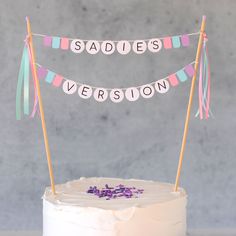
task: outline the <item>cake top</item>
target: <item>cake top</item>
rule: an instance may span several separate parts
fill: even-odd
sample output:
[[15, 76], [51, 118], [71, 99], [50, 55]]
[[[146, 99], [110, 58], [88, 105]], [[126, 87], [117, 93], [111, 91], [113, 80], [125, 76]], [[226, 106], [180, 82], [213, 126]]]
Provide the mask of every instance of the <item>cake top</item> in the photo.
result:
[[[90, 207], [115, 210], [116, 209], [123, 209], [133, 207], [142, 207], [154, 204], [158, 204], [174, 200], [179, 198], [186, 197], [185, 189], [179, 188], [179, 192], [173, 192], [174, 185], [167, 183], [163, 183], [149, 180], [127, 179], [112, 178], [94, 177], [88, 178], [82, 177], [78, 180], [70, 181], [64, 184], [56, 185], [56, 195], [53, 195], [50, 188], [46, 188], [43, 198], [48, 201], [54, 204], [59, 205], [71, 206]], [[95, 193], [94, 189], [102, 190], [103, 189], [108, 190], [109, 188], [118, 189], [118, 191], [121, 189], [125, 189], [126, 193], [120, 194], [113, 194], [109, 197], [105, 196], [105, 197]]]

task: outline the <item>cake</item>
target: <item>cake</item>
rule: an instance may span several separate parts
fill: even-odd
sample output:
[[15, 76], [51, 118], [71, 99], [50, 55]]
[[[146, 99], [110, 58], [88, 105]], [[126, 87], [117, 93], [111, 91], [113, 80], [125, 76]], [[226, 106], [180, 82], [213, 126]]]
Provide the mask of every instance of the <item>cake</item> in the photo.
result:
[[186, 212], [187, 196], [184, 189], [179, 188], [177, 192], [173, 192], [174, 186], [168, 183], [163, 183], [149, 180], [127, 179], [95, 177], [88, 178], [82, 177], [80, 179], [68, 182], [64, 184], [56, 185], [56, 196], [52, 193], [51, 188], [47, 187], [43, 197], [43, 236], [186, 236]]

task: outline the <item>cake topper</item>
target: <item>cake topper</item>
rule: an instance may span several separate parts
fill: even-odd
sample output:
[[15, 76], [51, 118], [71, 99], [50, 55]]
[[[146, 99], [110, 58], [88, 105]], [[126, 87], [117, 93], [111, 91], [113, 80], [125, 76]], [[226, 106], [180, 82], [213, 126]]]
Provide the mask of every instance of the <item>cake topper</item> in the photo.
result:
[[[36, 33], [32, 33], [31, 29], [30, 20], [26, 16], [27, 28], [27, 34], [25, 41], [18, 79], [16, 97], [16, 118], [21, 120], [22, 94], [23, 90], [23, 113], [32, 117], [38, 112], [40, 116], [50, 177], [52, 193], [56, 195], [53, 171], [50, 152], [47, 132], [39, 80], [41, 79], [55, 87], [61, 87], [66, 94], [78, 94], [80, 98], [85, 99], [92, 97], [99, 102], [103, 102], [109, 98], [113, 103], [119, 103], [125, 99], [129, 101], [137, 101], [140, 97], [147, 98], [151, 98], [155, 93], [164, 94], [171, 88], [175, 87], [189, 78], [192, 78], [184, 130], [179, 158], [179, 162], [176, 177], [174, 191], [178, 191], [179, 182], [186, 143], [187, 135], [197, 74], [199, 74], [198, 94], [199, 106], [196, 115], [203, 119], [208, 119], [211, 114], [210, 107], [210, 69], [208, 56], [207, 41], [208, 41], [205, 30], [206, 18], [204, 15], [202, 18], [201, 28], [199, 32], [180, 35], [138, 40], [118, 40], [120, 41], [108, 40], [103, 41], [79, 39], [65, 37], [51, 36]], [[101, 88], [81, 83], [67, 78], [53, 71], [48, 69], [36, 62], [33, 41], [33, 37], [42, 37], [44, 46], [64, 50], [69, 50], [74, 53], [79, 54], [86, 52], [93, 55], [101, 52], [106, 55], [110, 55], [116, 52], [122, 55], [126, 55], [129, 53], [142, 54], [148, 51], [152, 53], [157, 53], [161, 50], [175, 48], [188, 47], [190, 44], [190, 36], [195, 36], [199, 36], [196, 56], [195, 61], [191, 62], [176, 72], [147, 84], [125, 88], [108, 88], [105, 86]], [[34, 88], [34, 102], [32, 111], [30, 114], [29, 103], [29, 97], [30, 69], [32, 73]]]

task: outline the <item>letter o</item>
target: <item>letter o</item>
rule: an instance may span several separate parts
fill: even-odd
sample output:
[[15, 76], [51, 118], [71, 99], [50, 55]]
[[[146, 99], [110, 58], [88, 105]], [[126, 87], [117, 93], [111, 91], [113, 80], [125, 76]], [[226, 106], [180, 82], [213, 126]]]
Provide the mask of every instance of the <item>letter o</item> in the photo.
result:
[[148, 84], [147, 85], [143, 85], [140, 89], [140, 93], [142, 97], [146, 98], [150, 98], [154, 95], [155, 91], [152, 85]]
[[156, 80], [155, 87], [155, 88], [157, 92], [162, 94], [167, 92], [168, 91], [170, 86], [168, 81], [165, 79], [161, 79], [157, 81]]

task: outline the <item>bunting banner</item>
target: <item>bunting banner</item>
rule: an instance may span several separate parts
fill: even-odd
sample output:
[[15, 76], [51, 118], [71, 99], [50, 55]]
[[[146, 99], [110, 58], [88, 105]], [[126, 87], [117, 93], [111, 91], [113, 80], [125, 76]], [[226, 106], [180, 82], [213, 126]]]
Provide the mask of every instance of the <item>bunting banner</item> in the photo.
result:
[[50, 70], [45, 68], [39, 64], [37, 64], [38, 68], [37, 72], [38, 74], [38, 78], [43, 80], [55, 87], [61, 87], [65, 94], [71, 95], [76, 93], [83, 99], [87, 99], [92, 97], [99, 102], [103, 102], [109, 98], [112, 102], [117, 103], [121, 102], [125, 98], [129, 101], [136, 101], [140, 97], [147, 98], [151, 98], [156, 92], [162, 94], [167, 93], [170, 87], [176, 87], [179, 83], [187, 81], [187, 79], [192, 77], [194, 74], [194, 68], [193, 66], [195, 62], [192, 62], [176, 72], [164, 78], [151, 82], [151, 83], [138, 86], [133, 86], [125, 88], [116, 88], [96, 87], [71, 80]]
[[[103, 102], [110, 99], [114, 103], [119, 103], [124, 100], [131, 101], [136, 101], [140, 98], [149, 98], [153, 97], [155, 93], [164, 94], [168, 92], [170, 88], [173, 88], [193, 77], [198, 72], [194, 70], [196, 61], [194, 61], [186, 65], [181, 69], [165, 77], [143, 85], [117, 88], [97, 87], [69, 79], [37, 63], [33, 64], [27, 36], [25, 42], [21, 64], [18, 79], [16, 98], [16, 118], [21, 119], [21, 113], [22, 90], [23, 92], [23, 113], [29, 116], [29, 87], [30, 67], [37, 66], [37, 79], [42, 80], [55, 87], [61, 87], [65, 94], [71, 95], [76, 94], [83, 99], [88, 99], [92, 97], [98, 102]], [[43, 41], [45, 46], [66, 50], [70, 48], [75, 53], [80, 53], [86, 51], [91, 54], [95, 54], [100, 50], [107, 55], [111, 54], [117, 50], [120, 54], [125, 55], [129, 53], [132, 49], [135, 53], [140, 54], [144, 53], [147, 49], [154, 53], [160, 51], [162, 47], [166, 49], [184, 47], [189, 46], [190, 40], [188, 36], [200, 34], [198, 33], [187, 34], [169, 37], [151, 39], [139, 40], [106, 41], [84, 40], [49, 36], [38, 34], [32, 34], [35, 36], [43, 36]], [[207, 119], [211, 113], [210, 108], [210, 69], [208, 57], [207, 42], [207, 37], [205, 33], [201, 51], [199, 71], [199, 88], [198, 95], [199, 107], [196, 116]], [[34, 100], [33, 109], [30, 117], [34, 117], [38, 109], [38, 95], [35, 88], [35, 78], [33, 78], [34, 86]], [[108, 48], [110, 48], [108, 53]]]
[[155, 53], [159, 52], [162, 48], [166, 49], [186, 47], [190, 46], [190, 36], [199, 35], [199, 31], [195, 33], [187, 34], [173, 36], [169, 36], [158, 38], [157, 37], [148, 39], [136, 40], [127, 40], [113, 41], [109, 40], [101, 41], [96, 40], [76, 39], [65, 37], [51, 36], [40, 34], [34, 34], [32, 35], [42, 37], [44, 46], [49, 47], [56, 49], [69, 50], [74, 53], [79, 54], [83, 52], [86, 52], [93, 55], [98, 53], [100, 51], [106, 55], [111, 55], [116, 51], [122, 55], [126, 55], [132, 51], [137, 54], [142, 54], [148, 51]]

